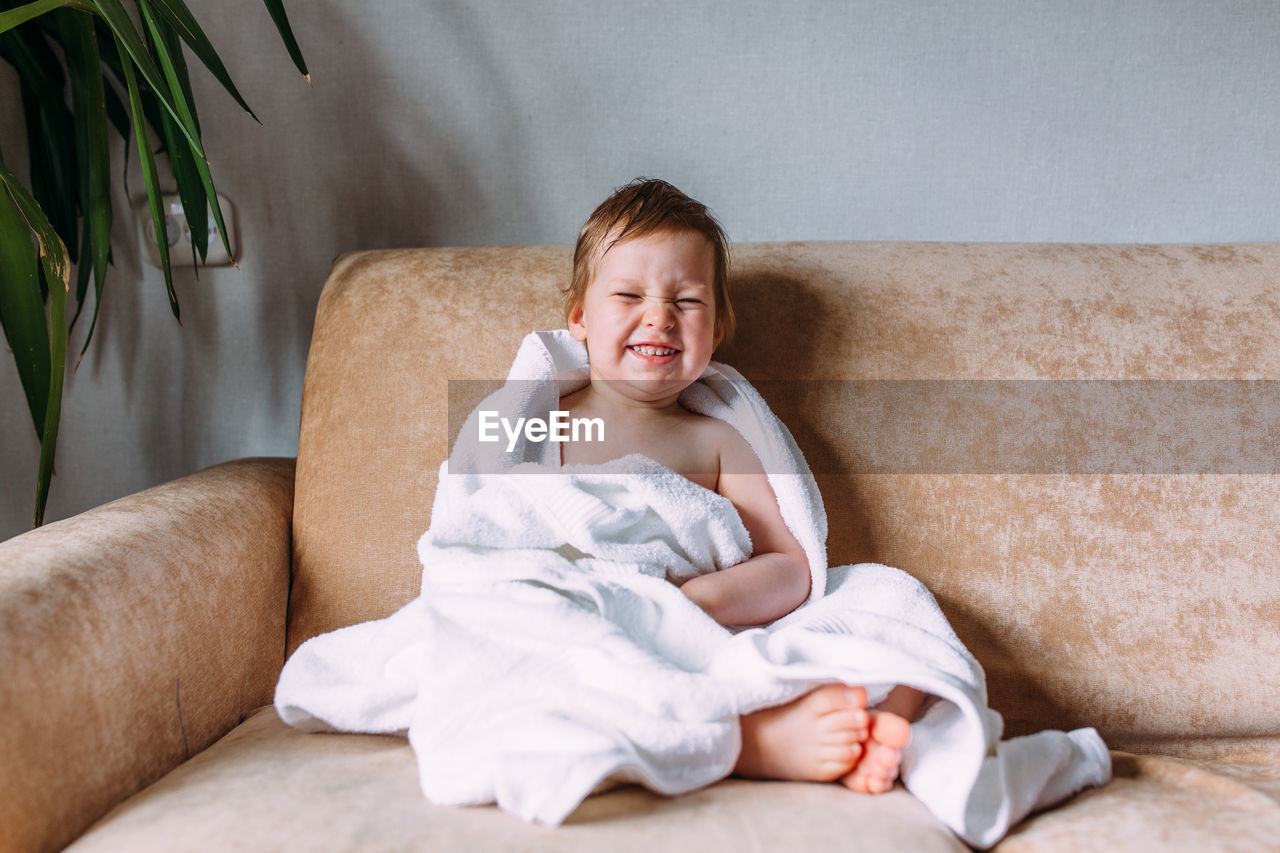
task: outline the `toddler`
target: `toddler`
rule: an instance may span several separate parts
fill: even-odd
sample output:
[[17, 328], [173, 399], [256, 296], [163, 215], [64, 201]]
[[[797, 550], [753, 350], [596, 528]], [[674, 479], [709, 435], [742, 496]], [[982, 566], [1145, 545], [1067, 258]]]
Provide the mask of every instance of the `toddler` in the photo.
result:
[[[887, 792], [900, 776], [916, 798], [966, 842], [988, 849], [1020, 818], [1110, 777], [1110, 754], [1095, 730], [1047, 731], [1001, 741], [1002, 718], [988, 706], [981, 665], [962, 645], [928, 591], [897, 568], [869, 563], [829, 568], [825, 564], [826, 521], [815, 482], [790, 438], [756, 392], [726, 365], [711, 367], [712, 352], [733, 330], [733, 317], [725, 287], [727, 239], [705, 208], [662, 181], [639, 181], [621, 189], [590, 216], [578, 241], [563, 330], [526, 335], [502, 389], [472, 413], [441, 472], [429, 528], [418, 541], [423, 593], [392, 615], [310, 638], [288, 659], [276, 688], [276, 707], [283, 721], [304, 730], [407, 735], [417, 759], [420, 788], [431, 803], [456, 806], [491, 803], [528, 820], [558, 825], [603, 782], [637, 783], [669, 796], [706, 786], [731, 773], [753, 778], [835, 782], [862, 794]], [[517, 419], [505, 449], [483, 430], [505, 408]], [[592, 441], [548, 437], [549, 424], [589, 424]], [[496, 470], [482, 449], [498, 448]]]
[[[564, 464], [599, 463], [638, 452], [731, 501], [751, 538], [753, 555], [737, 565], [687, 580], [680, 589], [713, 619], [725, 626], [759, 626], [775, 621], [798, 607], [810, 594], [810, 569], [803, 550], [784, 522], [773, 491], [756, 453], [729, 423], [685, 410], [678, 401], [680, 393], [701, 376], [717, 346], [733, 334], [734, 320], [726, 285], [728, 257], [726, 236], [707, 208], [662, 180], [637, 180], [615, 192], [593, 212], [583, 227], [575, 249], [572, 283], [566, 294], [566, 320], [573, 337], [585, 344], [589, 355], [590, 383], [560, 401], [572, 417], [597, 418], [605, 424], [603, 441], [562, 444]], [[807, 781], [835, 781], [864, 794], [890, 790], [925, 694], [901, 685], [870, 709], [864, 688], [830, 683], [784, 705], [742, 716], [742, 749], [734, 773], [745, 777]]]

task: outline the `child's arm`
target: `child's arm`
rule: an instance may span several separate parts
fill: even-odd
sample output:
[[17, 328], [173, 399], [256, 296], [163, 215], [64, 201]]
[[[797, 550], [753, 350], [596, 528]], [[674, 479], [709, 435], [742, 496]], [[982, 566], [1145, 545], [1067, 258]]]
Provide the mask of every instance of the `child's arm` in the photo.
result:
[[726, 569], [693, 578], [682, 585], [681, 590], [721, 625], [762, 625], [782, 617], [804, 602], [810, 593], [810, 570], [804, 552], [782, 519], [775, 496], [757, 456], [743, 438], [731, 427], [724, 425], [725, 434], [721, 445], [720, 468], [717, 491], [735, 505], [752, 540], [753, 554], [748, 560]]

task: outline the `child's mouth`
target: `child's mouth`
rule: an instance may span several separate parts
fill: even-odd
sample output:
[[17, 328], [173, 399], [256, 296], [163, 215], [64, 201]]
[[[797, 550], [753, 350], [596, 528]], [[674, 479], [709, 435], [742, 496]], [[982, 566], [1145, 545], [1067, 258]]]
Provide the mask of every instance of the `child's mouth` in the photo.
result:
[[659, 364], [671, 361], [679, 354], [679, 350], [672, 347], [656, 345], [641, 344], [626, 347], [630, 352], [648, 363]]

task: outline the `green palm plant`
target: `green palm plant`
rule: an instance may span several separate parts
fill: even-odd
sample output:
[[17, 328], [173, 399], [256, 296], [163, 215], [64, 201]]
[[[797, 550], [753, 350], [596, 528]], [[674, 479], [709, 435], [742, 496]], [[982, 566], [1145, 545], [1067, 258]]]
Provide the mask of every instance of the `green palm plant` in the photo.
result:
[[[110, 193], [109, 124], [137, 147], [171, 311], [181, 317], [173, 277], [152, 132], [167, 155], [190, 230], [193, 253], [204, 262], [209, 242], [208, 210], [228, 257], [232, 253], [204, 150], [184, 52], [184, 45], [256, 121], [209, 40], [183, 0], [134, 0], [136, 15], [131, 17], [120, 0], [0, 0], [0, 57], [17, 71], [30, 160], [30, 188], [0, 161], [0, 322], [13, 354], [41, 448], [36, 487], [34, 525], [42, 524], [53, 471], [67, 354], [68, 332], [84, 310], [92, 280], [94, 307], [81, 358], [91, 339], [103, 296], [113, 215]], [[263, 1], [295, 65], [309, 81], [309, 75], [280, 0]], [[72, 265], [76, 267], [75, 314], [67, 321]]]

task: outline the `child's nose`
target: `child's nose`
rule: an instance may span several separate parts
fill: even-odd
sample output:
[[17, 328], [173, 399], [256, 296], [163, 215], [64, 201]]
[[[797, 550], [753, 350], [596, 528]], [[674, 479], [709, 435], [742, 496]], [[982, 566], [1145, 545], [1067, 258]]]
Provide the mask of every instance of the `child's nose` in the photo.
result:
[[664, 329], [671, 328], [674, 324], [674, 304], [667, 300], [656, 298], [646, 298], [644, 320], [646, 324]]

